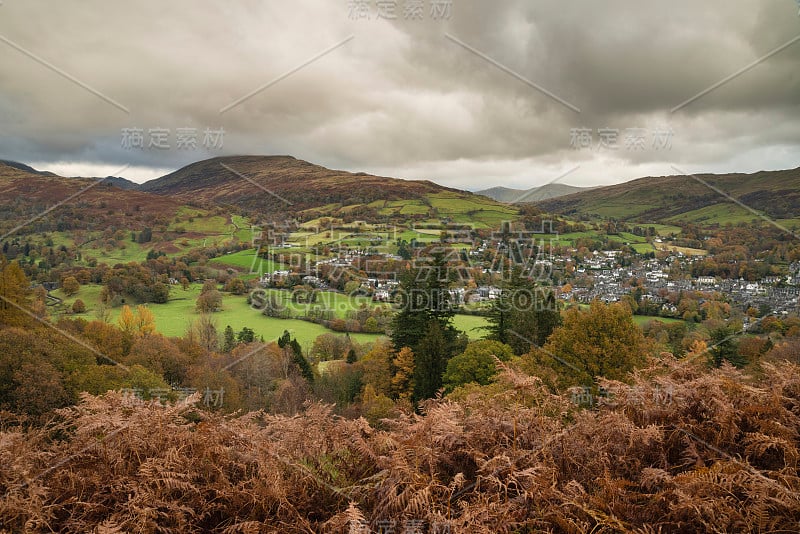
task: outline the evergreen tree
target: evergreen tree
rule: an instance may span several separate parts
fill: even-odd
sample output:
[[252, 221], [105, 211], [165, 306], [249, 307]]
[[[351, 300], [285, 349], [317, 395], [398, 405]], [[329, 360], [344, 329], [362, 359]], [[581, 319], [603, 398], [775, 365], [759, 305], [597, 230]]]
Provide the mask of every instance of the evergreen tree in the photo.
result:
[[223, 352], [230, 353], [236, 345], [236, 341], [234, 332], [231, 326], [227, 325], [224, 331], [223, 338]]
[[286, 351], [290, 351], [292, 362], [296, 365], [300, 372], [300, 373], [308, 382], [313, 384], [314, 380], [313, 370], [307, 359], [303, 356], [301, 347], [296, 339], [292, 339], [290, 333], [284, 330], [284, 334], [278, 339], [278, 346]]
[[552, 292], [538, 287], [524, 276], [520, 266], [514, 266], [501, 288], [501, 294], [493, 303], [489, 314], [488, 339], [499, 341], [512, 347], [518, 356], [529, 352], [534, 344], [539, 347], [543, 346], [549, 336], [560, 323], [560, 315], [555, 298]]
[[437, 251], [432, 254], [432, 260], [429, 264], [419, 266], [404, 273], [401, 278], [401, 310], [396, 314], [392, 324], [392, 341], [397, 352], [408, 346], [415, 354], [414, 377], [414, 401], [433, 397], [442, 384], [442, 377], [448, 361], [458, 350], [458, 332], [452, 325], [454, 310], [450, 300], [449, 285], [452, 280], [444, 252]]
[[247, 327], [243, 327], [241, 331], [237, 335], [237, 341], [240, 343], [251, 343], [255, 341], [255, 332], [251, 328]]
[[744, 367], [747, 363], [746, 358], [739, 354], [738, 348], [738, 344], [735, 339], [737, 333], [728, 325], [716, 328], [710, 332], [711, 339], [709, 343], [711, 347], [709, 351], [712, 358], [712, 363], [714, 367], [720, 367], [725, 360], [731, 364], [737, 367]]

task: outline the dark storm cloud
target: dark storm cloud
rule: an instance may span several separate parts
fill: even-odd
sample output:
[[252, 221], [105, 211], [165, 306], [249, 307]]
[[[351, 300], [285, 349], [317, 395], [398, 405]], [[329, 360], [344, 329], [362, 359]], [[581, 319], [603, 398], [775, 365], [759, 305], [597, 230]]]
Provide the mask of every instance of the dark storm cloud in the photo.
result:
[[[0, 91], [0, 156], [83, 174], [96, 174], [129, 164], [128, 177], [147, 179], [191, 161], [221, 154], [289, 154], [328, 166], [412, 178], [426, 178], [466, 189], [502, 184], [521, 187], [547, 182], [580, 164], [567, 183], [607, 183], [644, 175], [672, 173], [671, 163], [697, 171], [744, 171], [800, 165], [800, 42], [789, 46], [672, 114], [672, 109], [800, 35], [800, 20], [794, 0], [678, 2], [453, 1], [449, 20], [432, 20], [429, 0], [421, 20], [404, 20], [402, 0], [398, 0], [396, 21], [376, 20], [376, 3], [369, 1], [370, 19], [352, 20], [349, 0], [286, 2], [251, 0], [238, 3], [65, 1], [7, 0], [0, 8]], [[635, 150], [599, 148], [577, 150], [569, 145], [573, 128], [599, 129], [625, 129], [674, 132], [669, 150]], [[172, 138], [171, 149], [127, 150], [121, 146], [122, 128], [169, 128]], [[177, 128], [225, 129], [224, 148], [176, 150], [174, 138]], [[292, 71], [289, 75], [228, 110], [232, 103]], [[302, 68], [297, 68], [351, 35], [352, 39]]]

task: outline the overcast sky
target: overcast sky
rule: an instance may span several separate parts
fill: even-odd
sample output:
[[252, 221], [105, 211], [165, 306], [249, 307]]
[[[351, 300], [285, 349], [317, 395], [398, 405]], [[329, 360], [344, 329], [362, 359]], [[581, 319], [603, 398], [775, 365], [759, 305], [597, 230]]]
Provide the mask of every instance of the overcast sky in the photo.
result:
[[[459, 0], [448, 1], [244, 0], [235, 2], [71, 0], [1, 0], [0, 15], [0, 156], [66, 175], [103, 176], [114, 173], [141, 183], [208, 156], [241, 154], [287, 154], [332, 168], [433, 181], [470, 191], [498, 185], [528, 189], [554, 180], [575, 185], [609, 184], [643, 176], [676, 174], [673, 165], [690, 172], [743, 172], [800, 167], [800, 7], [797, 0], [675, 0], [668, 2], [622, 0]], [[136, 130], [141, 128], [143, 148], [136, 148]]]

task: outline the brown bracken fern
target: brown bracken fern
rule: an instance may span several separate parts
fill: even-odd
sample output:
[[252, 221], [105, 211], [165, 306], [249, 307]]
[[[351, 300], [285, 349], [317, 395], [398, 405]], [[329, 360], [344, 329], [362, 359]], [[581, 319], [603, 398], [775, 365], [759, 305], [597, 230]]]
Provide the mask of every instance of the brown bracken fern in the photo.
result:
[[60, 411], [60, 419], [43, 428], [29, 427], [2, 413], [0, 437], [0, 532], [205, 532], [248, 533], [377, 532], [380, 525], [393, 524], [399, 533], [405, 521], [420, 521], [431, 532], [485, 533], [736, 532], [794, 532], [800, 530], [800, 449], [800, 368], [787, 363], [768, 365], [758, 380], [728, 366], [711, 372], [693, 364], [664, 357], [636, 373], [629, 383], [603, 381], [607, 395], [592, 410], [575, 406], [567, 395], [554, 395], [537, 380], [502, 364], [502, 387], [467, 388], [451, 398], [435, 399], [422, 406], [421, 412], [382, 421], [379, 430], [364, 420], [338, 417], [330, 405], [307, 404], [301, 414], [291, 417], [258, 412], [225, 416], [198, 410], [196, 397], [171, 407], [153, 404], [127, 405], [120, 395], [85, 396], [78, 406]]

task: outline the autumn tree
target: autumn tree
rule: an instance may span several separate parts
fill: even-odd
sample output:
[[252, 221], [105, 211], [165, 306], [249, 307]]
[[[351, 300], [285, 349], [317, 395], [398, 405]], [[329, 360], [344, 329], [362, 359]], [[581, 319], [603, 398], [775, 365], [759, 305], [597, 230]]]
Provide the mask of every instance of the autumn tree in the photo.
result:
[[217, 350], [219, 345], [218, 332], [215, 320], [210, 314], [201, 314], [199, 318], [192, 322], [187, 332], [187, 336], [190, 341], [198, 345], [209, 352], [213, 352]]
[[212, 289], [203, 292], [197, 297], [196, 306], [197, 311], [203, 314], [210, 313], [217, 311], [222, 307], [222, 295], [217, 289]]
[[156, 330], [155, 319], [154, 314], [146, 306], [142, 305], [137, 306], [135, 311], [131, 309], [129, 305], [124, 305], [117, 320], [119, 327], [124, 334], [131, 336], [138, 335], [148, 335], [152, 333]]
[[395, 354], [390, 340], [383, 338], [377, 340], [369, 351], [357, 362], [357, 366], [362, 370], [362, 379], [364, 383], [372, 385], [375, 391], [379, 394], [392, 395], [392, 381], [393, 361]]
[[512, 348], [505, 344], [492, 340], [480, 340], [469, 343], [464, 352], [454, 357], [448, 362], [446, 371], [443, 378], [444, 385], [448, 391], [452, 391], [455, 387], [470, 383], [476, 383], [480, 385], [488, 385], [497, 373], [495, 357], [502, 361], [509, 361], [514, 355]]
[[243, 295], [247, 292], [247, 288], [243, 280], [237, 277], [233, 277], [227, 282], [224, 287], [224, 291], [237, 295]]
[[30, 284], [18, 262], [8, 262], [3, 255], [0, 261], [0, 326], [22, 326], [31, 323], [31, 318], [26, 312], [29, 306], [30, 294]]
[[395, 371], [391, 379], [391, 391], [397, 399], [410, 401], [413, 397], [415, 385], [414, 381], [415, 369], [415, 356], [412, 350], [408, 347], [402, 347], [393, 360], [393, 366]]
[[135, 320], [135, 325], [139, 334], [146, 336], [151, 334], [156, 331], [155, 317], [152, 311], [146, 306], [142, 305], [138, 305], [136, 309]]
[[558, 375], [557, 384], [561, 386], [574, 385], [592, 385], [596, 377], [603, 377], [616, 380], [621, 380], [636, 367], [644, 363], [648, 346], [641, 330], [633, 321], [629, 306], [619, 303], [607, 305], [599, 301], [593, 301], [588, 310], [583, 311], [576, 307], [571, 308], [565, 312], [562, 326], [555, 329], [542, 350], [533, 350], [530, 356], [537, 364], [549, 367]]
[[67, 296], [72, 296], [76, 294], [80, 289], [80, 284], [77, 279], [73, 276], [68, 276], [63, 280], [61, 288], [62, 292]]
[[72, 312], [76, 314], [80, 314], [85, 313], [86, 309], [86, 306], [83, 300], [79, 299], [76, 299], [72, 306]]

